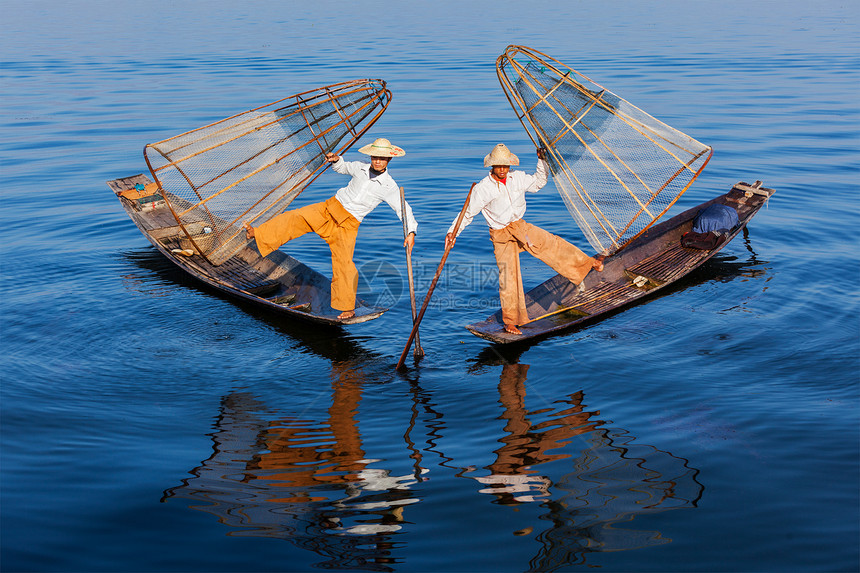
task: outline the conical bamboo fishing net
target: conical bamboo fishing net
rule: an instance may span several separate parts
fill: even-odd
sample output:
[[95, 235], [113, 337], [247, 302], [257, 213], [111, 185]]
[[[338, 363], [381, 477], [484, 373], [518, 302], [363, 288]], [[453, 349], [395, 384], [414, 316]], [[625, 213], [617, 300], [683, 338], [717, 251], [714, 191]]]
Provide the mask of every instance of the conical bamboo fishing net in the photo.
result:
[[540, 52], [521, 46], [509, 46], [497, 61], [497, 75], [508, 99], [535, 145], [545, 147], [553, 179], [571, 214], [595, 250], [609, 254], [618, 251], [662, 216], [689, 187], [710, 159], [711, 148], [663, 123], [564, 64]]
[[221, 264], [248, 243], [241, 227], [245, 220], [258, 224], [282, 212], [303, 189], [321, 174], [328, 164], [325, 160], [325, 152], [340, 153], [351, 146], [379, 118], [390, 102], [391, 94], [382, 80], [356, 80], [331, 85], [285, 98], [145, 147], [144, 153], [147, 164], [181, 230], [194, 249], [213, 264]]

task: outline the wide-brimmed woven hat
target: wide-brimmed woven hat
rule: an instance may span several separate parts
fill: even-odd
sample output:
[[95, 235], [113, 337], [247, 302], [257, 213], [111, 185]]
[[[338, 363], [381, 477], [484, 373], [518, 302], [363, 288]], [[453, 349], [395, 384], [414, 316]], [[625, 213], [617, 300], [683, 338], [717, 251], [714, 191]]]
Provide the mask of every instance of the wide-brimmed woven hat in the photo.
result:
[[517, 156], [511, 152], [505, 145], [500, 143], [494, 147], [490, 154], [487, 155], [484, 159], [484, 167], [501, 166], [519, 166], [519, 160]]
[[392, 145], [389, 140], [382, 138], [378, 138], [372, 143], [364, 146], [359, 149], [359, 152], [368, 155], [382, 157], [397, 157], [404, 156], [405, 152], [402, 148]]

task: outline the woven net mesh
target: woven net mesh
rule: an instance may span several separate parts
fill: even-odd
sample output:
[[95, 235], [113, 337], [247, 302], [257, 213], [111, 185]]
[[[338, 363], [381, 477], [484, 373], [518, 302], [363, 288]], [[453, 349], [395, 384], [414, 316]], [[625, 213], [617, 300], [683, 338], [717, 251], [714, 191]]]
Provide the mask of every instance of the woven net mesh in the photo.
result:
[[147, 145], [144, 151], [151, 171], [176, 217], [183, 235], [191, 247], [214, 264], [221, 264], [248, 244], [241, 226], [246, 220], [256, 225], [282, 212], [327, 165], [325, 152], [339, 153], [350, 146], [376, 121], [390, 101], [390, 94], [382, 80], [358, 80], [328, 86], [277, 101], [160, 142]]
[[[499, 78], [511, 103], [536, 145], [545, 147], [554, 182], [569, 211], [593, 248], [599, 252], [614, 253], [657, 220], [687, 189], [710, 158], [711, 148], [658, 120], [570, 68], [540, 53], [526, 48], [510, 46], [497, 62]], [[513, 59], [519, 56], [528, 58], [525, 62]]]

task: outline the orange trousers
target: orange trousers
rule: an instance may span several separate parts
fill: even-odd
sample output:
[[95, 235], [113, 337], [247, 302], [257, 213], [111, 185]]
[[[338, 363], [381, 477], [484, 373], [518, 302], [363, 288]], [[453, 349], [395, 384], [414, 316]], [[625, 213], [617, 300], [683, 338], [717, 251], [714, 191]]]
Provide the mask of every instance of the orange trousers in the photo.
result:
[[505, 324], [520, 325], [529, 321], [523, 289], [519, 254], [524, 251], [528, 252], [574, 283], [579, 284], [592, 268], [594, 260], [583, 253], [580, 249], [561, 238], [520, 219], [511, 223], [502, 229], [490, 229], [490, 235], [499, 271], [499, 291], [503, 320]]
[[360, 222], [346, 210], [334, 196], [326, 201], [285, 212], [254, 228], [255, 241], [260, 252], [264, 257], [287, 242], [312, 231], [321, 237], [329, 246], [332, 258], [331, 307], [341, 311], [354, 310], [358, 281], [358, 272], [353, 261], [354, 249]]

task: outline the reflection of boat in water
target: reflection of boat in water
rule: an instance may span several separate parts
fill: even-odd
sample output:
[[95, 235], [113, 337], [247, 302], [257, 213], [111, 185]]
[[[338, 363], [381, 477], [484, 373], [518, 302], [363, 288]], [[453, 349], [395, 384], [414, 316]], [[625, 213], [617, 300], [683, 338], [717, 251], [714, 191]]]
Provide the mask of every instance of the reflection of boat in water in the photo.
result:
[[[443, 450], [463, 429], [437, 409], [431, 394], [412, 381], [413, 412], [387, 401], [384, 429], [374, 420], [375, 435], [360, 431], [359, 411], [373, 419], [369, 404], [362, 401], [366, 375], [354, 360], [333, 363], [332, 385], [313, 409], [304, 403], [299, 414], [276, 410], [249, 393], [237, 392], [224, 397], [212, 437], [213, 453], [176, 486], [165, 491], [164, 500], [189, 499], [189, 507], [212, 514], [235, 535], [280, 538], [322, 556], [325, 568], [386, 570], [389, 563], [406, 562], [410, 536], [429, 530], [454, 530], [488, 518], [502, 528], [497, 535], [510, 536], [512, 527], [517, 534], [534, 538], [532, 569], [543, 570], [584, 560], [587, 552], [628, 550], [669, 542], [659, 532], [629, 527], [641, 515], [695, 506], [702, 492], [696, 471], [682, 458], [638, 442], [624, 430], [608, 426], [596, 413], [585, 410], [582, 392], [551, 399], [540, 395], [538, 407], [526, 407], [526, 364], [506, 364], [502, 369], [498, 388], [504, 429], [500, 431], [493, 461], [478, 469], [470, 464], [479, 453], [467, 449], [455, 458]], [[417, 520], [451, 518], [431, 509], [441, 495], [458, 506], [456, 522], [421, 523]], [[391, 445], [393, 435], [405, 438], [401, 457]], [[525, 506], [533, 509], [508, 513]], [[379, 439], [387, 445], [379, 451]], [[466, 495], [453, 501], [451, 495]]]
[[[353, 362], [360, 358], [364, 364], [388, 360], [362, 344], [362, 340], [349, 336], [345, 330], [334, 325], [310, 329], [303, 323], [292, 320], [279, 314], [273, 314], [257, 305], [238, 300], [233, 302], [236, 306], [273, 330], [285, 335], [300, 345], [299, 349], [335, 362]], [[150, 297], [162, 296], [164, 292], [171, 292], [177, 284], [202, 293], [208, 293], [223, 297], [223, 292], [193, 279], [151, 248], [140, 248], [123, 253], [124, 262], [137, 268], [123, 277], [127, 289]]]
[[283, 212], [297, 196], [329, 166], [324, 154], [344, 152], [374, 124], [390, 103], [391, 94], [383, 80], [355, 80], [326, 86], [279, 100], [147, 146], [143, 150], [151, 178], [142, 174], [107, 182], [130, 217], [144, 235], [167, 259], [191, 276], [232, 297], [291, 318], [326, 324], [353, 324], [377, 318], [388, 309], [357, 302], [355, 317], [341, 320], [330, 306], [330, 280], [279, 250], [262, 257], [253, 241], [247, 239], [241, 224], [248, 222], [258, 225]]
[[550, 511], [541, 517], [553, 525], [537, 535], [542, 544], [541, 554], [531, 563], [534, 570], [551, 570], [559, 565], [576, 561], [578, 554], [591, 551], [614, 551], [639, 548], [670, 542], [657, 531], [639, 531], [615, 526], [645, 514], [695, 506], [704, 490], [697, 478], [698, 470], [690, 468], [686, 460], [648, 445], [640, 444], [624, 430], [607, 427], [593, 414], [584, 410], [581, 391], [537, 410], [528, 410], [525, 405], [527, 364], [505, 364], [502, 369], [499, 386], [506, 435], [499, 440], [504, 444], [495, 451], [496, 460], [486, 468], [488, 475], [469, 475], [482, 485], [480, 492], [494, 495], [497, 503], [505, 505], [539, 502]]

